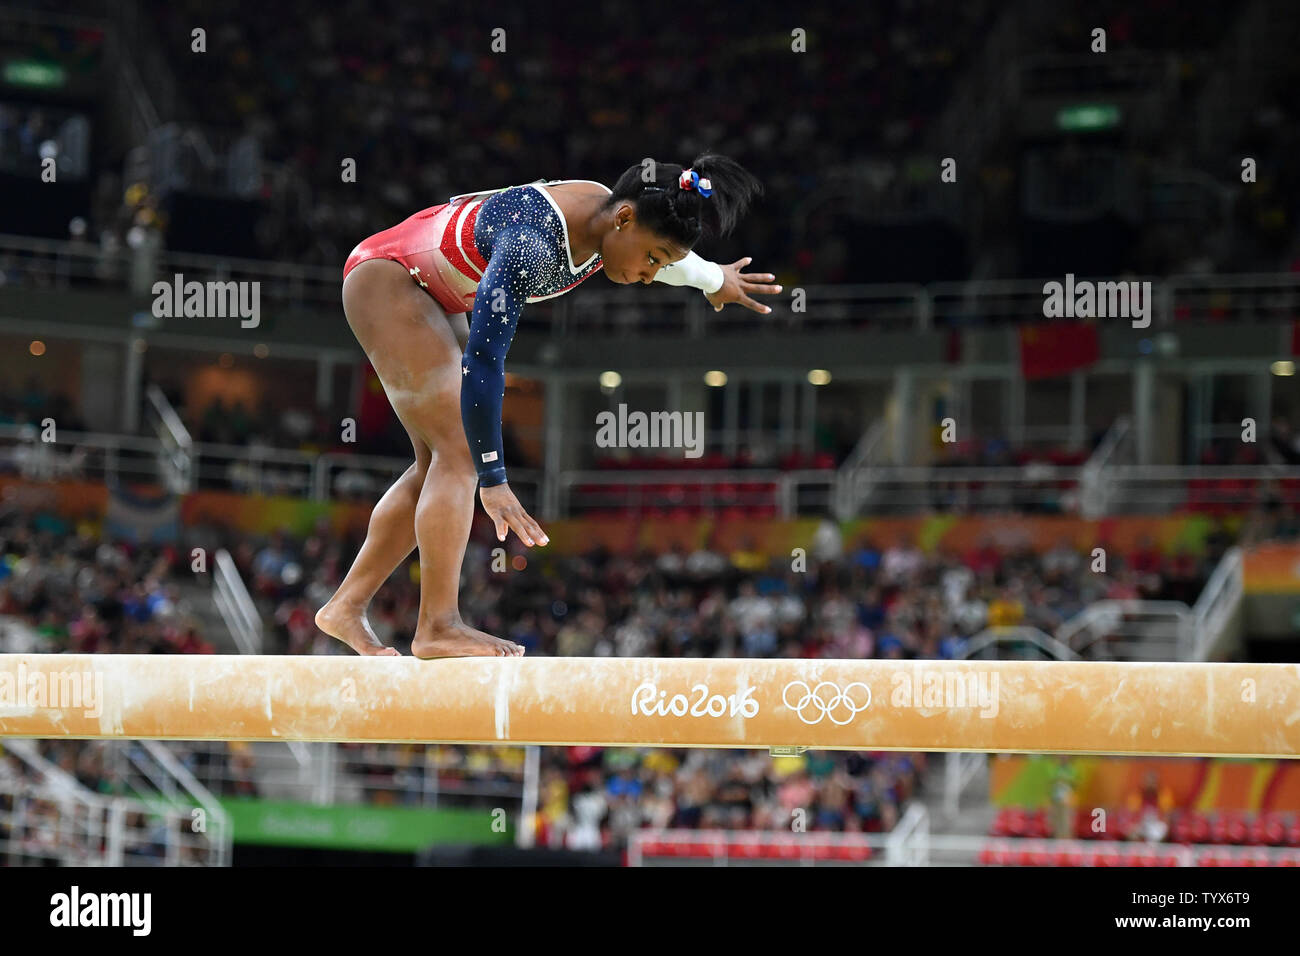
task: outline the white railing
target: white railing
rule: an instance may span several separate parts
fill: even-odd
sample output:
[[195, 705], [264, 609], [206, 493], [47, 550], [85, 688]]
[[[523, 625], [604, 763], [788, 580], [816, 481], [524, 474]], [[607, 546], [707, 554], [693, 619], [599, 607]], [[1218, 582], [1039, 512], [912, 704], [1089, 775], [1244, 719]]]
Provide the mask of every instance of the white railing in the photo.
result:
[[1084, 465], [1080, 474], [1080, 510], [1083, 517], [1093, 518], [1108, 514], [1114, 487], [1110, 473], [1111, 467], [1123, 461], [1127, 464], [1134, 447], [1130, 417], [1121, 415], [1108, 430], [1102, 440]]
[[893, 828], [888, 834], [885, 841], [886, 865], [893, 866], [916, 866], [925, 864], [925, 848], [930, 836], [929, 815], [924, 805], [919, 801], [913, 801], [908, 806]]
[[227, 487], [243, 493], [308, 497], [318, 501], [333, 498], [377, 498], [411, 465], [412, 459], [370, 455], [308, 452], [260, 445], [230, 445], [214, 443], [195, 443], [194, 449], [196, 487]]
[[869, 495], [861, 505], [873, 514], [902, 513], [930, 510], [956, 512], [1014, 510], [1049, 512], [1070, 512], [1075, 511], [1080, 467], [1032, 463], [1021, 466], [961, 467], [885, 466], [873, 468]]
[[1190, 661], [1196, 639], [1196, 622], [1190, 609], [1181, 601], [1130, 600], [1105, 600], [1094, 602], [1057, 629], [1056, 639], [1080, 656], [1092, 659], [1151, 661]]
[[535, 820], [540, 798], [540, 746], [528, 746], [526, 751], [522, 795], [517, 831], [517, 845], [522, 848], [532, 848], [535, 844]]
[[[733, 507], [775, 508], [777, 515], [826, 514], [849, 499], [860, 498], [856, 511], [837, 515], [844, 520], [862, 512], [903, 514], [931, 510], [954, 512], [1027, 511], [1074, 514], [1101, 501], [1107, 514], [1160, 513], [1207, 506], [1245, 507], [1262, 503], [1270, 488], [1300, 487], [1300, 466], [1265, 464], [1215, 467], [1108, 464], [1096, 455], [1086, 466], [1066, 466], [1038, 463], [1010, 467], [874, 466], [864, 484], [863, 471], [744, 469], [698, 471], [679, 469], [564, 471], [556, 477], [561, 518], [598, 509], [688, 508], [710, 512]], [[241, 493], [310, 497], [314, 500], [374, 500], [412, 464], [407, 458], [306, 452], [259, 446], [192, 444], [193, 482], [198, 487], [227, 487]], [[43, 442], [37, 425], [0, 425], [0, 470], [43, 481], [66, 478], [123, 482], [158, 480], [158, 460], [168, 452], [157, 438], [59, 431], [56, 442]], [[533, 469], [512, 469], [510, 484], [528, 510], [550, 518], [538, 508], [545, 476]], [[1120, 458], [1128, 432], [1111, 430], [1117, 437], [1111, 458]]]
[[834, 513], [841, 520], [846, 520], [855, 515], [869, 496], [873, 487], [872, 476], [887, 428], [886, 421], [882, 418], [870, 426], [838, 470], [834, 502]]
[[40, 756], [30, 741], [10, 738], [0, 756], [0, 859], [11, 865], [52, 863], [77, 866], [226, 866], [230, 861], [232, 836], [228, 819], [218, 805], [203, 807], [207, 816], [199, 827], [192, 804], [173, 803], [154, 793], [140, 799], [122, 796], [108, 797], [92, 792]]
[[712, 513], [731, 508], [768, 508], [784, 518], [803, 513], [828, 513], [835, 493], [836, 473], [830, 469], [785, 471], [761, 470], [694, 471], [678, 469], [635, 471], [565, 471], [558, 476], [560, 517], [573, 516], [596, 510], [643, 510], [684, 508], [704, 513]]
[[218, 550], [214, 557], [212, 572], [213, 586], [213, 600], [242, 654], [261, 654], [263, 647], [263, 622], [229, 552], [224, 548]]
[[1107, 514], [1157, 513], [1189, 509], [1228, 507], [1238, 508], [1263, 503], [1262, 493], [1267, 492], [1271, 483], [1300, 483], [1300, 466], [1262, 463], [1250, 465], [1208, 466], [1111, 464], [1101, 478], [1107, 486]]
[[[715, 314], [700, 295], [682, 296], [681, 290], [653, 285], [648, 289], [585, 288], [579, 293], [528, 308], [522, 330], [562, 337], [646, 333], [658, 336], [697, 337], [731, 333], [881, 330], [920, 331], [935, 328], [1044, 322], [1044, 279], [982, 279], [923, 286], [904, 284], [852, 284], [799, 286], [767, 301], [774, 311], [762, 316], [737, 306]], [[1250, 273], [1234, 274], [1124, 277], [1126, 281], [1152, 282], [1151, 325], [1164, 326], [1178, 319], [1237, 321], [1288, 321], [1300, 304], [1300, 273]], [[297, 307], [338, 309], [343, 263], [336, 268], [163, 251], [155, 278], [169, 280], [176, 272], [204, 281], [258, 281], [264, 299]], [[105, 284], [125, 288], [134, 258], [131, 249], [98, 246], [84, 241], [51, 240], [0, 233], [0, 267], [21, 285], [26, 280], [37, 288], [66, 288], [76, 284]], [[1118, 276], [1078, 276], [1076, 280], [1115, 281]]]
[[137, 436], [72, 432], [57, 428], [54, 442], [42, 441], [42, 428], [32, 424], [18, 425], [0, 423], [0, 472], [16, 473], [35, 480], [78, 479], [127, 482], [136, 481], [152, 482], [157, 480], [160, 445], [156, 439]]
[[[153, 482], [159, 479], [159, 461], [172, 462], [190, 486], [230, 488], [241, 493], [308, 497], [320, 501], [338, 498], [378, 498], [411, 464], [411, 459], [369, 455], [309, 452], [255, 445], [240, 446], [211, 443], [190, 443], [187, 454], [181, 444], [152, 437], [57, 430], [55, 442], [43, 442], [39, 426], [0, 424], [0, 471], [9, 470], [40, 481], [64, 478], [126, 482], [136, 481]], [[511, 487], [536, 485], [536, 473], [525, 468], [511, 471]]]
[[962, 751], [946, 752], [944, 763], [943, 792], [942, 808], [945, 822], [950, 822], [959, 814], [962, 795], [975, 781], [983, 776], [987, 769], [988, 761], [987, 755]]
[[189, 832], [207, 834], [218, 853], [217, 866], [228, 863], [229, 846], [232, 839], [232, 825], [226, 812], [216, 797], [193, 776], [164, 743], [150, 739], [130, 742], [117, 742], [120, 748], [125, 748], [129, 760], [142, 771], [152, 767], [156, 772], [150, 776], [163, 800], [167, 811], [175, 810], [184, 818], [187, 814]]
[[534, 775], [532, 803], [536, 806], [536, 759], [524, 747], [498, 748], [453, 745], [313, 744], [309, 755], [295, 754], [276, 742], [260, 742], [234, 752], [222, 742], [189, 741], [172, 744], [178, 757], [205, 788], [218, 796], [255, 795], [264, 798], [337, 805], [383, 801], [433, 809], [443, 805], [471, 805], [485, 800], [520, 801], [521, 814], [528, 808], [529, 773]]
[[154, 429], [160, 445], [159, 454], [159, 467], [169, 490], [176, 494], [185, 493], [193, 489], [193, 442], [188, 430], [160, 388], [155, 384], [150, 384], [146, 391], [146, 399], [156, 420]]
[[1242, 547], [1231, 547], [1223, 556], [1208, 580], [1192, 610], [1195, 626], [1195, 641], [1189, 660], [1209, 661], [1221, 638], [1240, 610], [1244, 595], [1244, 561]]
[[229, 847], [215, 842], [208, 833], [193, 833], [191, 811], [163, 809], [135, 799], [72, 795], [37, 785], [0, 782], [0, 859], [9, 865], [54, 864], [73, 866], [229, 866]]
[[[1076, 660], [1080, 657], [1065, 643], [1032, 626], [991, 626], [971, 636], [963, 645], [959, 659], [997, 659], [997, 649], [1006, 645], [1030, 644], [1038, 648], [1045, 659], [1066, 660]], [[989, 651], [993, 651], [992, 656], [987, 655]]]

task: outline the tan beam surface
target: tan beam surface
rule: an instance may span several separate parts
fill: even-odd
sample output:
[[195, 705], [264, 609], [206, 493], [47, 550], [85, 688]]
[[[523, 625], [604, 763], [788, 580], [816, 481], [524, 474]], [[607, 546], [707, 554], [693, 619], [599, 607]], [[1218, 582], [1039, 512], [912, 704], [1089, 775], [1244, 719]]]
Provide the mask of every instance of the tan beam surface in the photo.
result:
[[410, 658], [141, 655], [0, 655], [0, 736], [163, 739], [458, 742], [729, 747], [807, 746], [824, 749], [1215, 755], [1295, 757], [1300, 754], [1300, 665], [1076, 662], [924, 662], [713, 659], [483, 658], [420, 661]]

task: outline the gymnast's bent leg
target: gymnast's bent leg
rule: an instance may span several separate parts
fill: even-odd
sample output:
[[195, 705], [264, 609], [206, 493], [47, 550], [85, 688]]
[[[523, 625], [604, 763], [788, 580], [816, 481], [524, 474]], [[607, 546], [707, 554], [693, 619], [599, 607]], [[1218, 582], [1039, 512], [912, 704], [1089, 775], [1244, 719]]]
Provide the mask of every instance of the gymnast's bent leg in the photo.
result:
[[475, 475], [460, 420], [458, 367], [469, 328], [463, 315], [450, 319], [430, 296], [419, 290], [401, 264], [379, 258], [356, 265], [343, 284], [344, 313], [416, 448], [416, 462], [388, 491], [373, 511], [367, 538], [337, 593], [316, 616], [319, 627], [363, 654], [387, 653], [366, 623], [365, 610], [378, 588], [417, 544], [421, 550], [421, 611], [412, 648], [417, 657], [522, 655], [522, 647], [468, 627], [459, 618], [457, 589], [474, 505]]

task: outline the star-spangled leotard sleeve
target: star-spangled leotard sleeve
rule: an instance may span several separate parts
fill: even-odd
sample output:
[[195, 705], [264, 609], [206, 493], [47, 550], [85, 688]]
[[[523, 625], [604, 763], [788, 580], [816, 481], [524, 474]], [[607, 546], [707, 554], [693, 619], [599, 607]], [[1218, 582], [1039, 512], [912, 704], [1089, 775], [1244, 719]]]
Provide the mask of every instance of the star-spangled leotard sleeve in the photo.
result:
[[505, 385], [505, 360], [517, 327], [519, 316], [538, 276], [552, 273], [560, 262], [552, 237], [528, 222], [513, 222], [496, 230], [490, 246], [488, 265], [476, 290], [469, 335], [462, 362], [461, 401], [462, 420], [471, 455], [482, 487], [490, 487], [507, 482], [501, 438], [501, 416]]

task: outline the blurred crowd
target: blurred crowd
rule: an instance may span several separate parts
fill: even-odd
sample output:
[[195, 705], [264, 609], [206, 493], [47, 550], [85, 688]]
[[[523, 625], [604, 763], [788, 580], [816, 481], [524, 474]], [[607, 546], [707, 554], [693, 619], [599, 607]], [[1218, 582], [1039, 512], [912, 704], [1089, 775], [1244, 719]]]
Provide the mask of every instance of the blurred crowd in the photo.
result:
[[[359, 239], [455, 193], [525, 181], [534, 176], [594, 178], [608, 182], [646, 155], [680, 162], [707, 146], [739, 157], [761, 173], [772, 197], [815, 197], [833, 183], [857, 182], [865, 205], [922, 209], [935, 162], [927, 136], [996, 23], [999, 7], [983, 0], [957, 6], [929, 0], [858, 7], [847, 17], [835, 8], [799, 10], [808, 55], [791, 56], [800, 40], [787, 30], [737, 28], [726, 9], [692, 9], [690, 30], [663, 31], [632, 3], [614, 3], [557, 32], [544, 11], [457, 10], [430, 30], [428, 9], [373, 14], [359, 2], [342, 5], [323, 18], [300, 2], [240, 9], [238, 15], [212, 23], [200, 0], [155, 5], [170, 62], [192, 102], [203, 104], [203, 123], [255, 139], [269, 174], [262, 188], [268, 211], [260, 226], [261, 255], [335, 267]], [[1151, 190], [1150, 231], [1134, 252], [1133, 268], [1256, 271], [1262, 255], [1283, 266], [1300, 252], [1294, 241], [1297, 189], [1276, 173], [1293, 145], [1285, 75], [1263, 92], [1239, 142], [1222, 145], [1234, 155], [1247, 147], [1266, 171], [1229, 220], [1204, 230], [1206, 242], [1178, 240], [1176, 225], [1160, 223], [1161, 168], [1192, 170], [1177, 117], [1193, 110], [1233, 16], [1230, 8], [1178, 8], [1164, 0], [1066, 5], [1029, 47], [1077, 57], [1089, 49], [1092, 28], [1104, 25], [1112, 51], [1142, 50], [1167, 58], [1177, 83], [1168, 108], [1174, 133], [1149, 148], [1105, 143]], [[783, 217], [756, 215], [744, 223], [745, 250], [777, 264], [789, 282], [852, 282], [855, 267], [850, 229], [815, 235], [777, 227]], [[993, 151], [976, 174], [990, 209], [983, 226], [1014, 225], [1016, 162]], [[182, 41], [200, 23], [209, 22], [210, 53], [196, 58]], [[735, 83], [737, 76], [770, 74], [779, 68], [780, 86]], [[357, 160], [358, 183], [344, 183], [339, 168], [343, 157]], [[331, 102], [337, 121], [320, 125], [314, 102]], [[754, 26], [768, 25], [762, 5], [751, 12]], [[1064, 159], [1078, 147], [1071, 140], [1060, 147]]]
[[[794, 55], [791, 28], [756, 30], [766, 11], [755, 9], [741, 25], [727, 7], [692, 7], [687, 28], [665, 29], [660, 14], [630, 3], [606, 4], [557, 28], [550, 9], [458, 7], [442, 16], [425, 7], [376, 12], [356, 0], [331, 7], [328, 17], [303, 0], [277, 5], [241, 5], [237, 15], [215, 19], [202, 0], [152, 4], [174, 69], [207, 123], [253, 134], [275, 173], [264, 189], [270, 210], [262, 225], [263, 255], [336, 267], [361, 238], [456, 193], [545, 178], [590, 178], [609, 182], [645, 156], [681, 163], [707, 146], [732, 155], [760, 171], [772, 196], [798, 196], [816, 190], [826, 171], [849, 166], [861, 152], [916, 147], [997, 6], [983, 0], [954, 7], [931, 0], [855, 8], [851, 17], [834, 8], [806, 7], [792, 23], [805, 31], [807, 56]], [[767, 217], [755, 216], [745, 224], [745, 248], [761, 250], [765, 258], [815, 267]], [[783, 103], [736, 77], [769, 74], [776, 67], [782, 74]], [[209, 25], [209, 54], [197, 58], [180, 42], [200, 22]], [[357, 185], [341, 182], [340, 163], [346, 157], [357, 160]], [[330, 103], [331, 122], [320, 123], [321, 103]]]
[[45, 510], [27, 514], [11, 506], [0, 513], [0, 619], [8, 623], [0, 632], [0, 649], [17, 652], [128, 653], [213, 653], [213, 646], [200, 636], [198, 623], [180, 596], [181, 569], [188, 570], [175, 547], [138, 546], [127, 542], [102, 540], [95, 522], [69, 520]]
[[[739, 26], [726, 8], [691, 9], [689, 29], [665, 30], [653, 13], [627, 1], [603, 5], [557, 30], [548, 8], [374, 9], [358, 0], [321, 9], [301, 0], [272, 5], [241, 2], [215, 13], [204, 0], [145, 0], [150, 27], [139, 39], [166, 58], [177, 85], [156, 77], [184, 105], [168, 120], [204, 128], [205, 148], [181, 137], [168, 145], [178, 166], [167, 175], [203, 175], [233, 143], [242, 165], [262, 168], [259, 219], [248, 256], [338, 268], [357, 241], [453, 194], [542, 178], [612, 179], [645, 156], [681, 162], [708, 147], [733, 155], [762, 175], [774, 210], [747, 218], [739, 240], [720, 242], [714, 258], [752, 254], [791, 283], [852, 283], [865, 274], [856, 226], [882, 210], [904, 210], [911, 222], [933, 225], [936, 120], [967, 81], [1004, 9], [990, 0], [959, 4], [919, 0], [854, 7], [851, 17], [835, 7], [801, 9], [795, 25], [775, 5], [756, 5]], [[1020, 225], [1042, 205], [1025, 158], [1045, 158], [1048, 179], [1103, 186], [1113, 213], [1142, 227], [1126, 253], [1128, 269], [1147, 273], [1257, 272], [1300, 268], [1300, 186], [1282, 172], [1300, 143], [1292, 90], [1300, 67], [1270, 63], [1243, 122], [1211, 146], [1197, 141], [1198, 98], [1234, 55], [1225, 42], [1240, 12], [1229, 6], [1180, 6], [1166, 0], [1070, 1], [1049, 17], [1026, 17], [1019, 48], [1028, 52], [1020, 85], [1061, 96], [1105, 96], [1105, 75], [1078, 67], [1100, 25], [1117, 55], [1141, 51], [1161, 65], [1158, 98], [1161, 135], [1061, 136], [1026, 147], [1012, 131], [968, 174], [980, 212], [964, 219], [971, 251], [1014, 246]], [[109, 253], [146, 246], [169, 222], [165, 186], [122, 177], [117, 157], [100, 163], [89, 223], [79, 218], [79, 233]], [[23, 48], [80, 70], [102, 39], [100, 31], [38, 26]], [[36, 109], [0, 104], [0, 133], [17, 151], [38, 149], [51, 122]], [[976, 277], [1025, 274], [1012, 258], [965, 256]], [[1248, 190], [1221, 170], [1235, 170], [1242, 155], [1256, 159], [1260, 173]], [[206, 30], [206, 52], [192, 51], [192, 30]], [[738, 83], [743, 76], [779, 76], [779, 83]], [[1131, 92], [1121, 65], [1113, 78], [1124, 96]], [[37, 6], [64, 13], [63, 0], [39, 0]], [[344, 181], [343, 160], [356, 162], [356, 180]], [[1136, 183], [1141, 198], [1118, 198]], [[1204, 221], [1181, 218], [1194, 205]], [[1111, 159], [1123, 175], [1108, 180]]]
[[708, 829], [773, 831], [888, 832], [910, 800], [921, 797], [927, 754], [917, 753], [816, 751], [797, 756], [773, 757], [763, 750], [712, 751], [694, 750], [567, 748], [544, 762], [536, 830], [537, 845], [584, 850], [626, 846], [629, 835], [641, 828]]
[[[805, 572], [773, 560], [750, 542], [726, 553], [703, 545], [691, 551], [677, 544], [661, 554], [615, 555], [598, 548], [574, 557], [521, 555], [523, 568], [505, 573], [492, 572], [492, 550], [499, 546], [485, 522], [475, 526], [462, 571], [461, 608], [467, 621], [489, 632], [508, 636], [534, 654], [570, 656], [881, 658], [951, 658], [959, 655], [963, 641], [989, 626], [1033, 626], [1050, 633], [1088, 604], [1108, 597], [1194, 601], [1211, 568], [1236, 539], [1235, 524], [1213, 522], [1203, 554], [1186, 545], [1165, 553], [1148, 537], [1127, 553], [1108, 550], [1104, 572], [1094, 571], [1092, 553], [1064, 539], [1042, 553], [985, 538], [963, 553], [941, 548], [926, 554], [906, 534], [881, 547], [865, 544], [842, 549], [832, 524], [825, 525]], [[291, 653], [334, 652], [333, 641], [314, 630], [313, 615], [337, 589], [357, 542], [339, 538], [323, 525], [299, 543], [278, 532], [260, 550], [248, 541], [235, 544], [234, 555], [275, 625], [276, 648]], [[407, 651], [418, 611], [418, 566], [413, 560], [395, 572], [370, 607], [370, 623], [381, 640]]]

